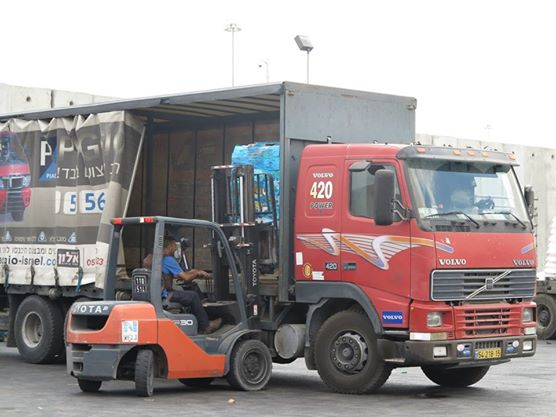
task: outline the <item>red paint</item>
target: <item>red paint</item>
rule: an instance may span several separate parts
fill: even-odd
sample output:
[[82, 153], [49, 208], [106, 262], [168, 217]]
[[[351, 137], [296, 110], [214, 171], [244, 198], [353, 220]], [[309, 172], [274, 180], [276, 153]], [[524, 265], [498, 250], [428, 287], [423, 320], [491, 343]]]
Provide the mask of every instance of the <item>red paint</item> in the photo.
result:
[[[420, 332], [430, 332], [426, 325], [427, 313], [431, 311], [444, 311], [444, 326], [433, 331], [448, 331], [452, 337], [479, 337], [466, 332], [461, 320], [469, 306], [453, 307], [444, 302], [430, 302], [430, 274], [434, 269], [534, 268], [536, 255], [534, 250], [522, 250], [528, 245], [534, 244], [531, 233], [488, 233], [432, 232], [421, 230], [415, 219], [396, 222], [389, 226], [377, 226], [373, 219], [354, 215], [350, 211], [350, 166], [359, 161], [388, 166], [396, 172], [401, 200], [404, 206], [411, 209], [411, 203], [406, 182], [403, 163], [395, 157], [403, 146], [371, 144], [354, 145], [316, 145], [305, 147], [300, 163], [296, 199], [294, 242], [295, 279], [301, 281], [322, 280], [354, 283], [367, 295], [381, 317], [383, 312], [402, 312], [403, 322], [383, 324], [387, 328], [402, 328]], [[485, 310], [499, 308], [510, 317], [507, 328], [508, 336], [522, 332], [521, 313], [524, 303], [493, 303], [477, 307]], [[320, 181], [331, 182], [332, 194], [319, 193]]]
[[207, 353], [181, 331], [173, 321], [168, 319], [158, 319], [153, 305], [146, 303], [128, 303], [114, 306], [103, 328], [99, 330], [80, 330], [72, 329], [72, 314], [68, 317], [66, 332], [66, 342], [76, 344], [109, 344], [118, 345], [125, 344], [122, 340], [122, 320], [136, 320], [138, 324], [138, 343], [130, 343], [138, 346], [145, 345], [157, 345], [161, 347], [167, 359], [168, 369], [167, 377], [172, 379], [183, 378], [222, 377], [225, 371], [225, 354], [212, 355]]

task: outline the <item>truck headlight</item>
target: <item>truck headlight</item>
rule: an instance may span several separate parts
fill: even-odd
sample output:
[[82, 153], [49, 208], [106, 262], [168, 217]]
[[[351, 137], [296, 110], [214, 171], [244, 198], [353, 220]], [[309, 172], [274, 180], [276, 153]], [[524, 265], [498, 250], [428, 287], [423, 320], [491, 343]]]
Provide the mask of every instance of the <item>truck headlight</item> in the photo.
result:
[[532, 308], [524, 308], [522, 314], [522, 322], [530, 322], [534, 321], [534, 309]]
[[29, 187], [31, 183], [31, 175], [25, 175], [24, 174], [22, 183], [23, 187]]
[[442, 326], [443, 322], [442, 317], [442, 313], [440, 312], [431, 312], [427, 314], [427, 326], [430, 327], [438, 327]]

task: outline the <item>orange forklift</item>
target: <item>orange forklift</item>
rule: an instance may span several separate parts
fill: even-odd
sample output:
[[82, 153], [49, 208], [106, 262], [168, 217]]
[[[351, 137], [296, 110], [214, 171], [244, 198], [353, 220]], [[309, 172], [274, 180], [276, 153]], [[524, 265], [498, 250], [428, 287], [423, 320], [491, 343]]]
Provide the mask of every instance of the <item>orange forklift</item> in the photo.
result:
[[[244, 280], [238, 272], [242, 257], [230, 248], [230, 240], [218, 223], [200, 220], [189, 220], [165, 217], [113, 218], [103, 301], [76, 302], [71, 308], [66, 325], [67, 361], [68, 372], [78, 380], [79, 387], [85, 392], [97, 392], [105, 380], [133, 380], [138, 396], [153, 396], [154, 377], [177, 379], [185, 385], [197, 387], [209, 385], [215, 378], [226, 377], [232, 387], [248, 391], [264, 389], [271, 377], [272, 365], [271, 353], [262, 339], [255, 300], [245, 288]], [[223, 317], [223, 325], [217, 332], [207, 335], [198, 333], [197, 318], [178, 304], [164, 302], [161, 297], [162, 283], [163, 238], [175, 232], [185, 235], [192, 232], [208, 237], [212, 255], [213, 285], [224, 289], [231, 283], [234, 290], [225, 292], [226, 296], [216, 296], [204, 306], [210, 318]], [[118, 255], [123, 228], [140, 227], [152, 243], [152, 269], [136, 268], [131, 271], [131, 300], [117, 300], [116, 283], [118, 272]], [[223, 265], [227, 273], [222, 273]]]

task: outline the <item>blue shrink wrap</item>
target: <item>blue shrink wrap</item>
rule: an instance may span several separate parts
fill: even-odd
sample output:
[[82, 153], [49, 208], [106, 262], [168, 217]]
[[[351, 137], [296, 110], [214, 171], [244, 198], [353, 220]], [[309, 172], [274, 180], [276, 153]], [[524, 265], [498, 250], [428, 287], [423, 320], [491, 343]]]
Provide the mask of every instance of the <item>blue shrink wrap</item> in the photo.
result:
[[[257, 143], [246, 145], [236, 145], [232, 153], [231, 161], [233, 165], [253, 165], [255, 174], [271, 174], [274, 179], [274, 184], [277, 214], [279, 216], [280, 176], [280, 147], [278, 143], [274, 142], [257, 142]], [[266, 204], [267, 195], [262, 194], [260, 204], [256, 200], [256, 211], [264, 211], [267, 209]], [[272, 221], [272, 215], [259, 215], [258, 220], [266, 222]], [[260, 184], [263, 190], [262, 184]]]

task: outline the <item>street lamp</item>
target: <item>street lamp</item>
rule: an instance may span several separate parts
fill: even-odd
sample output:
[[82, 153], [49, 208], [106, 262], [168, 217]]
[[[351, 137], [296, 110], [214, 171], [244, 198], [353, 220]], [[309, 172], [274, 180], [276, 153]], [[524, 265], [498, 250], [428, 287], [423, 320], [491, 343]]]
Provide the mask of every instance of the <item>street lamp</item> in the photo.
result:
[[232, 72], [232, 87], [234, 86], [235, 82], [235, 33], [240, 31], [242, 30], [240, 26], [234, 23], [230, 23], [229, 25], [225, 27], [225, 31], [230, 32], [231, 32], [232, 36], [232, 60], [231, 64]]
[[269, 63], [268, 59], [262, 59], [260, 64], [257, 66], [262, 69], [263, 65], [265, 66], [266, 74], [266, 83], [269, 83]]
[[306, 51], [307, 53], [307, 83], [309, 83], [309, 54], [313, 48], [313, 46], [308, 36], [301, 35], [297, 35], [294, 39], [298, 47], [301, 51]]

